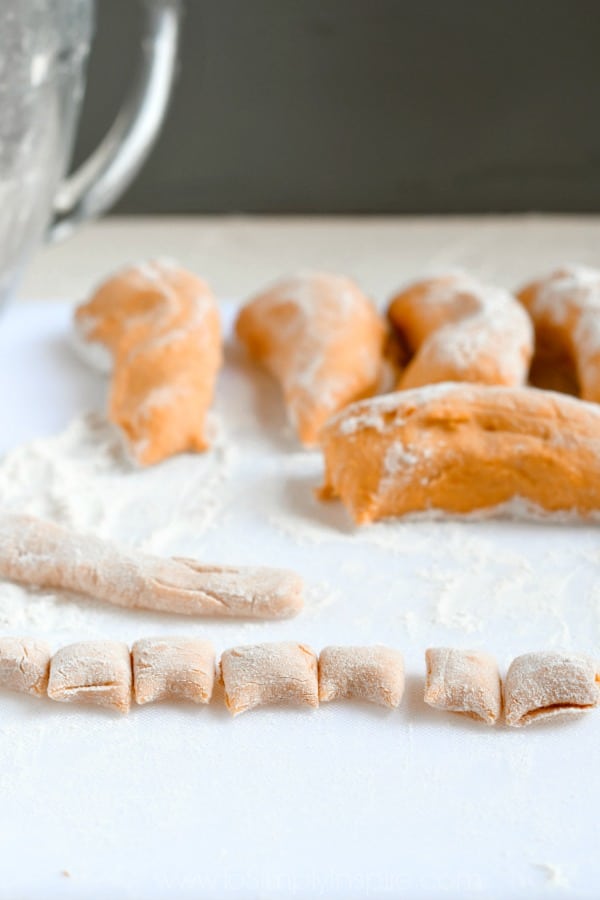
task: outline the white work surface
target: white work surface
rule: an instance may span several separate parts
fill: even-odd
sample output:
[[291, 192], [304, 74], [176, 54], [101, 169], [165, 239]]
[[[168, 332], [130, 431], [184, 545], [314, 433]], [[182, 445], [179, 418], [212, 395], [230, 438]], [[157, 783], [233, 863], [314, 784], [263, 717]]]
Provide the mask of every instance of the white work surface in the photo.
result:
[[[74, 427], [52, 442], [76, 415], [103, 408], [106, 383], [77, 360], [69, 345], [69, 312], [64, 304], [20, 303], [10, 308], [0, 324], [0, 451], [41, 436], [35, 452], [14, 451], [0, 466], [0, 500], [160, 552], [194, 555], [207, 561], [274, 564], [298, 569], [307, 581], [307, 608], [297, 619], [271, 623], [214, 622], [114, 609], [90, 601], [19, 592], [0, 584], [0, 633], [47, 637], [53, 646], [101, 635], [126, 640], [159, 633], [186, 633], [211, 637], [219, 651], [234, 644], [296, 638], [319, 649], [329, 643], [387, 643], [404, 651], [408, 686], [400, 709], [391, 713], [361, 704], [333, 703], [312, 711], [270, 708], [231, 718], [219, 701], [202, 708], [171, 704], [134, 708], [128, 717], [2, 693], [0, 697], [0, 898], [325, 897], [597, 897], [600, 874], [598, 841], [600, 714], [518, 730], [491, 728], [428, 709], [423, 703], [424, 649], [430, 645], [477, 646], [496, 654], [504, 671], [512, 657], [527, 650], [558, 647], [597, 653], [600, 645], [600, 533], [597, 528], [500, 522], [384, 523], [357, 531], [338, 503], [322, 505], [311, 495], [320, 478], [320, 455], [299, 450], [285, 424], [277, 390], [230, 345], [218, 389], [216, 448], [206, 455], [179, 458], [147, 472], [129, 470], [122, 460], [108, 472], [112, 436], [102, 424]], [[566, 258], [598, 265], [598, 222], [488, 222], [368, 223], [346, 243], [344, 267], [339, 224], [331, 223], [332, 265], [327, 265], [325, 225], [318, 224], [319, 237], [297, 240], [300, 265], [357, 271], [368, 255], [371, 229], [390, 229], [383, 272], [366, 283], [381, 298], [402, 279], [442, 262], [492, 272], [505, 284]], [[135, 224], [93, 228], [73, 242], [73, 268], [81, 264], [77, 241], [92, 259], [94, 237], [105, 268], [141, 254]], [[78, 277], [65, 281], [67, 244], [39, 259], [28, 280], [46, 295], [72, 299], [85, 289]], [[151, 251], [190, 259], [195, 226], [209, 245], [210, 223], [191, 223], [179, 254], [169, 226], [159, 249], [158, 224], [140, 224], [154, 235]], [[271, 277], [291, 265], [292, 247], [271, 258]], [[70, 463], [67, 456], [87, 441], [87, 458]], [[29, 458], [37, 470], [24, 488], [23, 467]], [[42, 466], [49, 486], [37, 496], [34, 489]], [[112, 229], [122, 230], [118, 247], [106, 238]], [[155, 503], [172, 480], [174, 497]], [[82, 514], [77, 491], [91, 497]], [[64, 463], [56, 464], [56, 441], [62, 447]], [[239, 277], [238, 290], [256, 288]], [[239, 265], [232, 244], [231, 271]], [[223, 265], [221, 284], [231, 285]]]

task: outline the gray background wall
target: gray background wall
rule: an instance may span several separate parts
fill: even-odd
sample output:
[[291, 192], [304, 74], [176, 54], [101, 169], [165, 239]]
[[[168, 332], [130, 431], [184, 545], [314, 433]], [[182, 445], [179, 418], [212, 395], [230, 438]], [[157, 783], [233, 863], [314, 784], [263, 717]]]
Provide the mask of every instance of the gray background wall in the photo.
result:
[[[543, 210], [600, 212], [600, 2], [593, 0], [334, 0], [187, 0], [177, 92], [162, 137], [140, 177], [116, 209], [127, 213], [263, 212], [459, 212]], [[134, 61], [139, 7], [133, 0], [99, 0], [98, 30], [77, 153], [79, 159], [101, 135], [115, 111]]]

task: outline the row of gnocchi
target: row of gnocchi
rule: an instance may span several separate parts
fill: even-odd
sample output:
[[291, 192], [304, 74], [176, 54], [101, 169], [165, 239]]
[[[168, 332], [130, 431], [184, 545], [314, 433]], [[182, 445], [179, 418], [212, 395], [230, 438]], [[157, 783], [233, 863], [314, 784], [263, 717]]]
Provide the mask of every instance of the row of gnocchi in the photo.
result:
[[[0, 686], [23, 693], [43, 695], [60, 702], [81, 701], [127, 713], [133, 698], [138, 705], [173, 698], [204, 704], [211, 702], [216, 679], [223, 685], [226, 707], [235, 715], [263, 705], [283, 703], [316, 707], [322, 702], [350, 698], [393, 708], [400, 706], [404, 691], [404, 663], [400, 651], [382, 646], [328, 646], [317, 656], [309, 646], [292, 642], [265, 643], [226, 649], [217, 666], [213, 644], [200, 638], [143, 638], [130, 649], [123, 643], [107, 640], [82, 642], [63, 647], [53, 655], [45, 641], [17, 638], [0, 638]], [[600, 704], [600, 665], [586, 655], [545, 651], [525, 654], [512, 661], [503, 684], [494, 658], [482, 652], [448, 648], [427, 649], [424, 702], [437, 709], [459, 713], [493, 726], [503, 717], [507, 725], [518, 727], [549, 717], [584, 712]]]

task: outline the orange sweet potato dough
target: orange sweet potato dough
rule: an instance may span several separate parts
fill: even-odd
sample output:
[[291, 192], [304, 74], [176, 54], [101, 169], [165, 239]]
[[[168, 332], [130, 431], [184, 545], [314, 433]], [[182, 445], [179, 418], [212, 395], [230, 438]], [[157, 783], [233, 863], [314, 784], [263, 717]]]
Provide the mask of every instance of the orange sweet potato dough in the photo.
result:
[[219, 315], [215, 299], [207, 284], [193, 274], [171, 263], [149, 262], [123, 270], [102, 283], [88, 301], [78, 307], [75, 314], [75, 331], [84, 343], [111, 353], [113, 371], [109, 401], [109, 417], [123, 432], [132, 455], [141, 465], [151, 465], [180, 452], [205, 450], [209, 443], [206, 431], [206, 415], [212, 401], [216, 376], [222, 360], [222, 341]]
[[514, 297], [502, 288], [483, 284], [465, 273], [452, 273], [415, 282], [395, 295], [389, 305], [388, 316], [394, 333], [411, 357], [398, 382], [398, 388], [405, 389], [446, 381], [458, 381], [515, 386], [525, 383], [533, 350], [533, 328], [528, 316]]
[[490, 514], [511, 501], [518, 514], [573, 514], [584, 517], [600, 514], [600, 407], [572, 397], [528, 387], [516, 388], [455, 383], [444, 383], [385, 395], [355, 403], [333, 418], [322, 431], [321, 442], [325, 460], [325, 477], [321, 498], [340, 497], [357, 523], [366, 523], [385, 517], [425, 512]]
[[308, 274], [294, 276], [278, 282], [253, 298], [242, 308], [236, 323], [237, 335], [254, 359], [261, 363], [280, 383], [291, 421], [304, 445], [315, 445], [321, 427], [328, 418], [352, 401], [375, 393], [383, 367], [383, 350], [386, 333], [385, 325], [373, 304], [351, 279], [330, 274]]
[[536, 339], [540, 353], [547, 353], [552, 361], [567, 359], [573, 371], [577, 393], [584, 399], [600, 403], [600, 271], [584, 266], [565, 266], [545, 277], [532, 282], [521, 288], [517, 296], [532, 318], [536, 331]]

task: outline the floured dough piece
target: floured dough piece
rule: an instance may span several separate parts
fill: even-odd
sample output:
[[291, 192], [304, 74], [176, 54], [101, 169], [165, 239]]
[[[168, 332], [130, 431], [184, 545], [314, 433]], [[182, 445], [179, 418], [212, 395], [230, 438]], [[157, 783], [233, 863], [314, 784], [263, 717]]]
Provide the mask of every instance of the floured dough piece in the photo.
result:
[[215, 675], [215, 655], [213, 646], [209, 641], [192, 638], [178, 637], [141, 639], [132, 646], [134, 694], [137, 705], [163, 700], [183, 699], [202, 704], [209, 703], [212, 695]]
[[237, 334], [254, 358], [265, 366], [281, 385], [291, 422], [305, 446], [316, 444], [321, 426], [330, 416], [352, 401], [370, 394], [376, 390], [381, 373], [385, 326], [375, 307], [354, 282], [345, 277], [325, 274], [307, 274], [283, 279], [253, 298], [242, 308], [236, 323]]
[[61, 702], [81, 702], [109, 708], [122, 712], [128, 712], [131, 704], [132, 682], [132, 671], [130, 654], [127, 645], [112, 640], [98, 640], [77, 643], [61, 648], [51, 660], [48, 688], [48, 696], [53, 700]]
[[382, 646], [359, 647], [355, 646], [330, 646], [323, 649], [319, 657], [319, 701], [324, 702], [340, 699], [350, 699], [363, 700], [394, 709], [400, 705], [404, 691], [404, 666], [402, 654], [394, 649]]
[[600, 271], [588, 267], [565, 266], [546, 277], [533, 282], [522, 288], [517, 295], [533, 320], [536, 331], [536, 339], [540, 347], [560, 358], [566, 356], [573, 366], [582, 398], [591, 401], [600, 402]]
[[25, 515], [5, 514], [0, 517], [0, 577], [40, 588], [62, 589], [90, 596], [113, 605], [191, 615], [230, 617], [279, 618], [294, 615], [302, 608], [303, 583], [299, 576], [287, 570], [263, 567], [232, 567], [204, 565], [192, 559], [179, 558], [163, 559], [122, 548], [111, 542], [91, 535], [72, 532], [58, 525]]
[[582, 713], [600, 704], [600, 669], [594, 660], [586, 655], [546, 651], [521, 655], [511, 662], [504, 684], [505, 723], [512, 726], [524, 726], [540, 720], [556, 716]]
[[426, 511], [459, 514], [517, 511], [520, 515], [569, 514], [584, 517], [600, 513], [600, 408], [568, 396], [529, 388], [514, 388], [446, 383], [387, 395], [353, 404], [329, 422], [321, 434], [326, 469], [321, 498], [340, 497], [358, 524], [386, 517]]
[[216, 376], [222, 360], [222, 345], [219, 315], [215, 299], [208, 286], [192, 273], [166, 262], [149, 262], [117, 273], [102, 284], [88, 301], [78, 307], [75, 314], [76, 334], [82, 346], [111, 355], [113, 367], [109, 404], [109, 417], [123, 432], [130, 451], [137, 462], [144, 465], [153, 464], [180, 452], [205, 450], [209, 443], [206, 431], [206, 415], [212, 401]]
[[424, 699], [427, 704], [435, 708], [463, 714], [491, 725], [495, 724], [500, 716], [502, 708], [502, 689], [498, 666], [494, 658], [482, 652], [448, 648], [431, 648], [426, 651], [426, 665], [427, 669]]
[[221, 679], [224, 686], [226, 706], [234, 716], [259, 706], [280, 703], [317, 707], [319, 699], [317, 657], [312, 649], [303, 644], [288, 642], [280, 642], [237, 647], [223, 652], [220, 664]]
[[26, 638], [2, 637], [0, 641], [0, 687], [6, 688], [10, 690], [35, 695], [44, 695], [47, 689], [51, 654], [49, 645], [45, 641]]
[[519, 386], [525, 383], [533, 351], [533, 328], [528, 315], [509, 292], [501, 288], [484, 284], [462, 272], [418, 281], [397, 294], [390, 303], [388, 316], [396, 334], [412, 355], [398, 382], [398, 388], [407, 389], [445, 381], [462, 381], [495, 385]]

